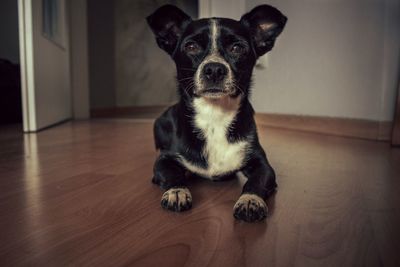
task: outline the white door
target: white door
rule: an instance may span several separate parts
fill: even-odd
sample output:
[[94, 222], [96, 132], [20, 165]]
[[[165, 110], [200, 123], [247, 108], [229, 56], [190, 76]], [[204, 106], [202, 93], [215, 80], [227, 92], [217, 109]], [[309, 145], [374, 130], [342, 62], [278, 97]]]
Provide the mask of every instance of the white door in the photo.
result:
[[71, 108], [71, 90], [69, 45], [66, 0], [18, 0], [19, 18], [20, 54], [21, 60], [21, 79], [23, 110], [23, 123], [25, 132], [34, 132], [57, 123], [71, 118], [72, 113]]

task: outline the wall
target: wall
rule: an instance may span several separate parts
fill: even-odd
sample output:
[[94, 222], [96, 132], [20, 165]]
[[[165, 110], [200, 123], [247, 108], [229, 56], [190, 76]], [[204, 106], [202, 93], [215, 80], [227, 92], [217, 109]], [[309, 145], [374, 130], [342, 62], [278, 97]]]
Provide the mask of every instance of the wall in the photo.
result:
[[[400, 13], [398, 0], [376, 1], [356, 0], [352, 1], [334, 0], [319, 1], [299, 0], [295, 1], [285, 0], [272, 0], [267, 2], [277, 7], [289, 18], [287, 27], [268, 58], [269, 66], [264, 70], [256, 70], [253, 98], [254, 107], [258, 112], [355, 118], [385, 121], [389, 121], [393, 119], [396, 90], [399, 76]], [[247, 10], [266, 1], [247, 0]]]
[[0, 58], [9, 60], [14, 63], [19, 63], [19, 49], [18, 26], [18, 7], [17, 5], [18, 1], [14, 0], [2, 0], [0, 3]]
[[115, 77], [115, 55], [114, 2], [113, 0], [88, 0], [87, 5], [88, 11], [87, 15], [88, 19], [88, 40], [89, 64], [90, 108], [112, 107], [116, 105]]
[[163, 105], [173, 103], [177, 98], [175, 75], [176, 77], [175, 65], [168, 55], [157, 46], [155, 39], [146, 22], [145, 18], [163, 4], [173, 4], [178, 6], [194, 17], [197, 17], [197, 0], [139, 0], [135, 1], [125, 0], [88, 0], [88, 34], [90, 90], [90, 109], [120, 106], [132, 106]]
[[143, 0], [139, 1], [121, 0], [117, 0], [115, 8], [115, 26], [116, 76], [116, 102], [118, 106], [134, 106], [170, 104], [172, 102], [176, 101], [176, 83], [175, 78], [176, 74], [175, 65], [168, 55], [157, 46], [153, 35], [145, 20], [146, 16], [152, 13], [159, 7], [164, 4], [170, 3], [178, 6], [193, 16], [197, 16], [197, 1], [177, 0]]
[[396, 90], [399, 81], [400, 21], [400, 0], [356, 0], [352, 1], [338, 0], [315, 1], [309, 0], [272, 0], [268, 1], [256, 0], [200, 0], [200, 16], [221, 16], [239, 19], [241, 13], [254, 7], [259, 4], [269, 4], [278, 8], [289, 18], [286, 29], [279, 38], [275, 47], [268, 55], [261, 58], [265, 69], [255, 69], [252, 101], [256, 112], [269, 113], [354, 118], [384, 121], [391, 121], [394, 113]]

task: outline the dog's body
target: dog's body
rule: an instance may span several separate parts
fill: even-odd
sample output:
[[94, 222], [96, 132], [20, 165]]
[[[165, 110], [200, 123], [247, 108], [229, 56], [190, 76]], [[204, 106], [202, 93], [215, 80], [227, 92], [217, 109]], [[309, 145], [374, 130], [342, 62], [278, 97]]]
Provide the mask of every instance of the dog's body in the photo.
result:
[[276, 188], [275, 175], [258, 140], [253, 109], [248, 99], [252, 72], [253, 68], [258, 57], [272, 49], [276, 38], [281, 32], [287, 20], [277, 9], [266, 5], [257, 7], [243, 16], [240, 22], [229, 19], [215, 18], [192, 21], [190, 17], [174, 6], [167, 5], [160, 8], [147, 19], [156, 37], [158, 45], [171, 55], [176, 64], [179, 87], [180, 101], [165, 112], [155, 121], [154, 134], [156, 147], [161, 153], [155, 164], [153, 182], [166, 189], [161, 202], [163, 207], [176, 211], [182, 211], [191, 208], [192, 198], [186, 186], [187, 172], [213, 180], [222, 180], [234, 177], [240, 170], [248, 179], [241, 196], [234, 207], [234, 217], [248, 221], [260, 220], [266, 217], [267, 207], [264, 201]]

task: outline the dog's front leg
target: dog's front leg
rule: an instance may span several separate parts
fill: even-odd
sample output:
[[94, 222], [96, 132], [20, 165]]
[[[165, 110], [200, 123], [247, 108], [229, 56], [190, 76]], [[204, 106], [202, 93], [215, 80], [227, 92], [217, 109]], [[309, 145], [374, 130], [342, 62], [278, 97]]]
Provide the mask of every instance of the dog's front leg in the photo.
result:
[[248, 222], [258, 221], [262, 220], [266, 217], [268, 209], [265, 199], [274, 192], [276, 187], [275, 176], [275, 172], [268, 162], [264, 152], [262, 151], [250, 159], [242, 170], [243, 173], [248, 179], [244, 186], [240, 197], [234, 206], [234, 217], [241, 220]]
[[179, 212], [190, 209], [192, 205], [192, 198], [191, 194], [189, 190], [185, 185], [185, 169], [181, 165], [178, 160], [176, 156], [166, 153], [162, 153], [159, 157], [155, 163], [154, 168], [154, 174], [152, 182], [159, 185], [166, 190], [162, 196], [161, 202], [161, 206], [166, 209]]

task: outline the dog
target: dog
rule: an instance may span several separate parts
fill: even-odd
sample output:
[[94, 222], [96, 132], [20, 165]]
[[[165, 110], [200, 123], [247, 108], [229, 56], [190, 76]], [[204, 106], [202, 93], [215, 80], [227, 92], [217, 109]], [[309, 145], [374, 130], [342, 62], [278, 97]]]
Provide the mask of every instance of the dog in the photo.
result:
[[147, 22], [155, 36], [158, 46], [169, 54], [176, 64], [179, 99], [178, 103], [170, 107], [155, 121], [154, 128], [155, 147], [161, 152], [154, 165], [154, 175], [151, 181], [166, 190], [162, 196], [161, 206], [166, 209], [180, 212], [192, 208], [192, 197], [187, 185], [190, 174], [216, 181], [224, 180], [234, 177], [240, 171], [247, 179], [241, 194], [233, 207], [234, 218], [248, 222], [260, 221], [266, 218], [268, 210], [266, 200], [277, 188], [275, 173], [268, 161], [265, 153], [259, 142], [254, 118], [254, 111], [249, 101], [252, 72], [258, 58], [271, 50], [277, 38], [284, 29], [287, 19], [278, 9], [268, 5], [258, 6], [242, 16], [239, 21], [226, 18], [213, 18], [194, 20], [174, 5], [164, 5], [146, 18]]

